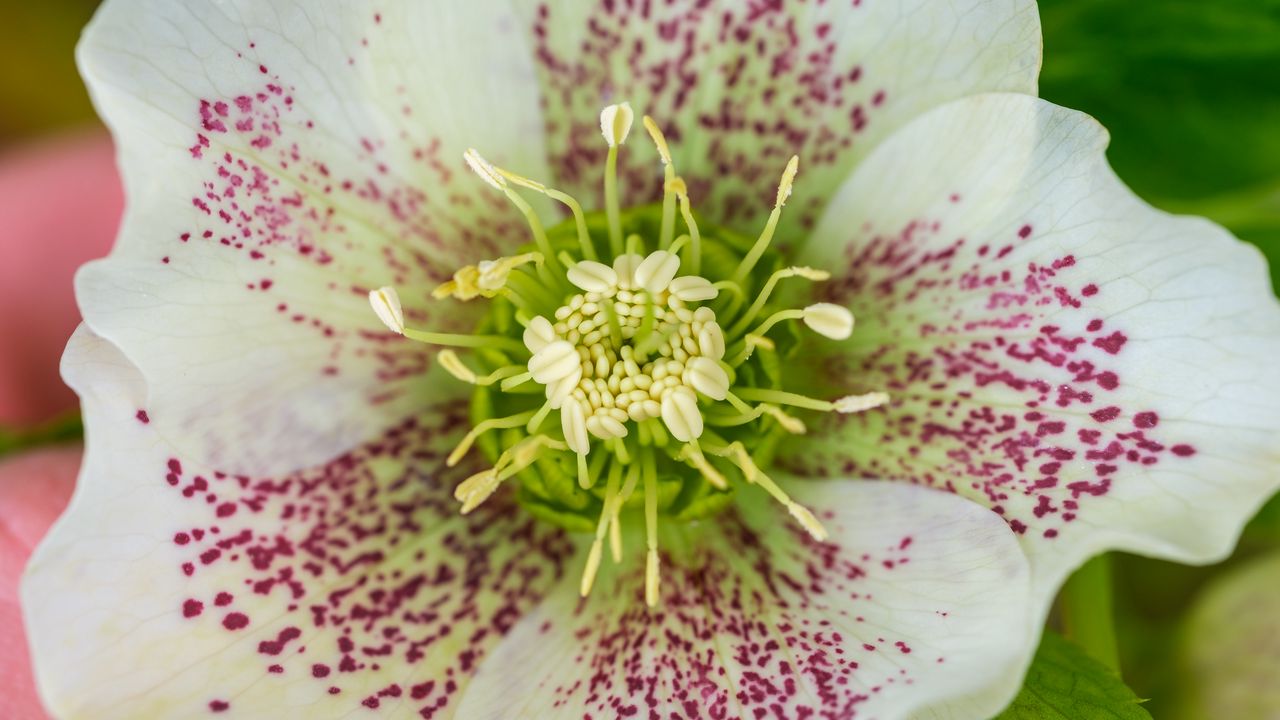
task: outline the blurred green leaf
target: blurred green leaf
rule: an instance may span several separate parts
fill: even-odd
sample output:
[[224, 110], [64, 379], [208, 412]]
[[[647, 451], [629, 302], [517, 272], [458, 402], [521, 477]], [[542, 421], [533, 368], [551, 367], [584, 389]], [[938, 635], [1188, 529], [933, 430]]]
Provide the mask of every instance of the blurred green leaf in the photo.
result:
[[11, 454], [48, 445], [81, 440], [83, 436], [83, 426], [81, 418], [77, 412], [67, 416], [34, 428], [17, 429], [0, 426], [0, 459]]
[[1044, 0], [1040, 5], [1045, 41], [1045, 61], [1040, 87], [1045, 99], [1095, 115], [1114, 136], [1107, 156], [1121, 177], [1150, 203], [1174, 212], [1208, 216], [1264, 250], [1271, 262], [1274, 280], [1280, 278], [1280, 100], [1280, 0], [1163, 0], [1159, 2], [1119, 3], [1109, 0]]
[[1052, 632], [1046, 632], [1029, 671], [1022, 690], [1009, 707], [996, 720], [1150, 720], [1151, 716], [1139, 705], [1141, 701], [1112, 670], [1090, 657], [1084, 650]]
[[1280, 631], [1280, 553], [1274, 551], [1215, 579], [1200, 596], [1190, 614], [1180, 648], [1177, 710], [1175, 717], [1181, 720], [1211, 720], [1217, 718], [1273, 718], [1280, 716]]

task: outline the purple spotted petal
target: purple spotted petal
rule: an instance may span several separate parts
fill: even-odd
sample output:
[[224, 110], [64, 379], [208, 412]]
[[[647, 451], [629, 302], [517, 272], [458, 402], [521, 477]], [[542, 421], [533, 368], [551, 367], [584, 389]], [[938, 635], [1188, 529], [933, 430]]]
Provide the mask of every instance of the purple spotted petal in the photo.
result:
[[40, 691], [52, 714], [65, 718], [200, 718], [226, 711], [228, 717], [336, 717], [378, 709], [387, 717], [452, 718], [471, 676], [503, 635], [565, 575], [574, 546], [563, 533], [530, 517], [502, 494], [466, 519], [459, 515], [450, 490], [465, 470], [441, 470], [465, 409], [433, 406], [388, 428], [381, 436], [313, 468], [273, 477], [227, 473], [184, 457], [148, 410], [141, 377], [115, 347], [83, 329], [72, 339], [63, 370], [83, 399], [88, 438], [87, 458], [71, 506], [31, 561], [22, 591]]
[[991, 508], [1004, 517], [1031, 558], [1033, 585], [1045, 607], [1065, 574], [1093, 553], [1114, 547], [1184, 561], [1211, 561], [1228, 553], [1245, 521], [1280, 482], [1274, 468], [1280, 459], [1280, 316], [1260, 253], [1203, 219], [1171, 217], [1144, 204], [1117, 180], [1105, 161], [1106, 133], [1089, 117], [1026, 96], [988, 95], [958, 101], [919, 119], [880, 148], [842, 188], [801, 261], [837, 271], [823, 298], [850, 306], [859, 321], [851, 342], [815, 361], [824, 385], [813, 392], [885, 390], [894, 398], [890, 406], [861, 415], [828, 417], [782, 453], [779, 463], [804, 475], [871, 475], [945, 488]]
[[[894, 130], [928, 108], [971, 93], [998, 90], [1035, 93], [1041, 53], [1040, 27], [1034, 3], [1023, 0], [796, 2], [650, 2], [554, 2], [522, 0], [547, 113], [547, 144], [553, 169], [566, 188], [589, 198], [597, 198], [606, 148], [595, 119], [603, 105], [628, 99], [637, 112], [652, 115], [668, 136], [678, 172], [687, 179], [693, 203], [708, 219], [754, 235], [773, 205], [776, 184], [790, 155], [800, 155], [800, 176], [778, 237], [792, 240], [808, 229], [851, 168]], [[656, 155], [638, 124], [622, 155], [623, 186], [634, 203], [652, 202], [662, 193]]]
[[524, 223], [503, 198], [468, 173], [460, 159], [467, 145], [483, 147], [493, 160], [517, 164], [537, 174], [541, 163], [540, 125], [529, 55], [510, 15], [489, 3], [467, 7], [392, 1], [375, 7], [345, 3], [223, 3], [123, 0], [106, 4], [87, 31], [78, 57], [99, 109], [115, 133], [129, 204], [117, 247], [108, 259], [88, 266], [78, 278], [78, 300], [90, 327], [119, 346], [146, 376], [155, 417], [189, 456], [235, 470], [276, 473], [312, 464], [375, 434], [419, 405], [430, 362], [423, 348], [391, 337], [369, 312], [365, 293], [382, 285], [400, 285], [410, 322], [440, 328], [469, 327], [470, 309], [427, 304], [427, 291], [458, 268], [528, 240]]
[[[888, 483], [847, 480], [797, 485], [798, 496], [821, 512], [832, 539], [817, 544], [795, 525], [779, 520], [776, 506], [752, 490], [742, 508], [695, 527], [681, 528], [663, 540], [673, 550], [664, 557], [662, 605], [652, 611], [643, 605], [643, 550], [638, 533], [629, 548], [630, 560], [605, 572], [588, 601], [576, 598], [574, 578], [522, 621], [481, 668], [462, 704], [459, 716], [474, 720], [508, 718], [899, 718], [928, 709], [946, 710], [954, 699], [1015, 669], [1035, 636], [1017, 632], [1030, 614], [1026, 563], [1011, 532], [994, 514], [946, 493]], [[969, 705], [960, 715], [983, 718], [998, 708]]]

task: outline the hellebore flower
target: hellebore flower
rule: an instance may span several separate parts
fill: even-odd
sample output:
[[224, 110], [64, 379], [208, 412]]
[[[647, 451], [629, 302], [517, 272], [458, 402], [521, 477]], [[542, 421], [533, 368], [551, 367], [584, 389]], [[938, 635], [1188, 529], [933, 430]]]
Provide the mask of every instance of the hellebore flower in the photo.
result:
[[1104, 161], [1105, 133], [1090, 119], [1030, 97], [1041, 51], [1031, 3], [680, 4], [219, 3], [119, 0], [102, 9], [81, 46], [81, 67], [118, 143], [130, 205], [117, 249], [78, 277], [85, 322], [65, 354], [64, 373], [82, 397], [88, 432], [87, 462], [72, 505], [31, 563], [24, 590], [40, 689], [59, 717], [334, 717], [370, 711], [417, 717], [987, 717], [1013, 696], [1057, 584], [1077, 563], [1107, 547], [1197, 561], [1225, 554], [1248, 513], [1274, 488], [1280, 319], [1258, 255], [1205, 221], [1171, 218], [1142, 204], [1115, 179]]

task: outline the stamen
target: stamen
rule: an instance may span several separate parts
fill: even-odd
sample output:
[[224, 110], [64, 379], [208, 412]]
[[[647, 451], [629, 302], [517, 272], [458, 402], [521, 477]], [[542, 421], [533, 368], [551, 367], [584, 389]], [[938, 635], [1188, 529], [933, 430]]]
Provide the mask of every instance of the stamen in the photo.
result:
[[792, 185], [798, 169], [799, 156], [792, 156], [787, 165], [782, 176], [777, 193], [775, 205], [769, 217], [765, 228], [748, 254], [741, 262], [735, 271], [732, 277], [735, 282], [742, 284], [770, 244], [780, 217], [781, 210], [792, 191]]
[[803, 434], [808, 430], [803, 422], [796, 418], [787, 414], [777, 407], [766, 403], [762, 403], [752, 408], [747, 412], [733, 415], [727, 415], [715, 413], [708, 413], [705, 418], [706, 424], [718, 427], [730, 427], [746, 424], [754, 421], [765, 415], [773, 417], [783, 429], [792, 434]]
[[686, 184], [682, 178], [676, 177], [667, 184], [671, 186], [671, 191], [677, 195], [681, 214], [689, 230], [691, 239], [690, 266], [691, 272], [696, 275], [700, 272], [701, 254], [701, 237], [699, 229], [692, 213]]
[[478, 386], [489, 386], [503, 379], [517, 375], [523, 372], [525, 368], [521, 365], [511, 365], [500, 368], [484, 376], [477, 376], [473, 370], [466, 366], [453, 350], [442, 350], [437, 355], [437, 360], [442, 368], [461, 381]]
[[494, 347], [524, 353], [525, 349], [521, 343], [509, 337], [500, 335], [477, 335], [431, 332], [411, 329], [404, 326], [403, 314], [398, 296], [392, 287], [384, 287], [369, 293], [370, 304], [376, 314], [390, 330], [406, 337], [423, 343], [457, 347]]
[[639, 462], [629, 466], [626, 479], [613, 507], [610, 517], [610, 541], [611, 555], [615, 564], [622, 562], [623, 556], [620, 515], [621, 508], [633, 494], [638, 483], [641, 473]]
[[883, 392], [874, 392], [843, 397], [833, 401], [824, 401], [793, 393], [772, 389], [745, 387], [738, 389], [738, 395], [747, 399], [774, 403], [780, 405], [785, 405], [826, 412], [838, 412], [844, 414], [862, 412], [886, 404], [890, 399], [888, 394]]
[[629, 103], [624, 103], [607, 106], [601, 113], [600, 118], [601, 129], [609, 147], [607, 156], [604, 183], [604, 191], [611, 250], [615, 257], [623, 251], [620, 212], [617, 184], [617, 166], [618, 148], [625, 142], [632, 123], [634, 115]]
[[735, 337], [744, 331], [749, 324], [759, 313], [766, 303], [780, 280], [793, 277], [800, 277], [813, 281], [825, 281], [831, 276], [828, 272], [798, 265], [776, 271], [765, 284], [754, 302], [740, 318], [736, 320], [729, 333], [729, 337]]
[[649, 134], [658, 152], [664, 167], [664, 192], [660, 230], [659, 249], [667, 250], [671, 241], [674, 230], [675, 194], [672, 188], [672, 183], [675, 178], [675, 170], [671, 154], [664, 135], [654, 120], [647, 115], [642, 118], [642, 123]]
[[645, 584], [645, 599], [647, 606], [654, 607], [658, 604], [660, 578], [657, 531], [657, 479], [653, 454], [644, 454], [644, 498], [647, 550]]
[[689, 440], [686, 445], [680, 457], [697, 469], [710, 484], [721, 490], [728, 490], [728, 485], [726, 478], [716, 469], [710, 463], [702, 453], [697, 440]]
[[597, 257], [580, 203], [570, 195], [541, 183], [514, 173], [499, 167], [493, 166], [494, 170], [508, 180], [516, 184], [543, 194], [554, 200], [560, 202], [569, 208], [574, 218], [580, 247], [583, 253], [584, 258], [593, 260]]
[[[536, 246], [551, 266], [552, 271], [562, 270], [558, 266], [541, 222], [533, 208], [508, 185], [506, 177], [494, 166], [486, 160], [473, 148], [469, 148], [464, 154], [464, 159], [470, 168], [492, 186], [504, 193], [526, 219], [534, 238]], [[549, 284], [555, 284], [554, 275], [543, 272], [543, 281]]]
[[605, 497], [602, 510], [597, 525], [596, 533], [587, 558], [580, 585], [580, 595], [585, 598], [589, 595], [600, 564], [604, 539], [608, 529], [614, 505], [616, 501], [621, 471], [621, 466], [615, 463], [610, 465]]
[[536, 411], [528, 411], [501, 418], [489, 418], [478, 423], [468, 432], [446, 459], [447, 466], [454, 468], [478, 437], [489, 430], [514, 428], [526, 424], [534, 415]]

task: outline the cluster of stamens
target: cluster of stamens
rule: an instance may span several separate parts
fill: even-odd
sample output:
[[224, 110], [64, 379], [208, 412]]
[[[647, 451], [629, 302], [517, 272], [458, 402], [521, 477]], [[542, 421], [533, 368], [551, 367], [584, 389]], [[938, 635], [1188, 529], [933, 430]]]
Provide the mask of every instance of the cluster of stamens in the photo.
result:
[[[853, 331], [853, 317], [846, 309], [827, 303], [776, 310], [760, 319], [778, 282], [789, 277], [825, 281], [826, 272], [804, 267], [784, 267], [761, 279], [752, 272], [767, 250], [799, 165], [793, 156], [784, 171], [775, 206], [764, 231], [729, 274], [714, 282], [701, 274], [703, 239], [690, 209], [687, 188], [676, 172], [664, 136], [650, 117], [643, 121], [663, 160], [666, 175], [660, 233], [647, 252], [645, 238], [635, 234], [624, 238], [616, 186], [616, 154], [631, 128], [632, 112], [626, 103], [605, 108], [600, 127], [610, 146], [604, 186], [611, 262], [603, 262], [578, 202], [566, 194], [492, 165], [470, 149], [464, 159], [486, 182], [505, 193], [529, 221], [535, 247], [524, 253], [468, 265], [432, 292], [436, 298], [496, 298], [519, 325], [520, 335], [434, 333], [406, 328], [396, 291], [385, 287], [369, 293], [375, 313], [395, 332], [426, 343], [473, 349], [499, 359], [485, 375], [473, 370], [452, 350], [441, 350], [438, 364], [460, 380], [486, 389], [496, 386], [524, 410], [504, 417], [481, 417], [449, 456], [448, 465], [456, 465], [483, 433], [499, 430], [519, 438], [495, 455], [493, 466], [469, 476], [454, 489], [465, 514], [482, 504], [508, 479], [525, 473], [556, 472], [556, 465], [534, 464], [549, 453], [571, 453], [580, 489], [587, 492], [606, 479], [596, 531], [582, 579], [583, 596], [591, 590], [607, 536], [615, 563], [622, 559], [621, 512], [633, 494], [642, 492], [647, 543], [645, 600], [652, 606], [658, 601], [658, 484], [662, 474], [704, 480], [714, 492], [730, 492], [729, 474], [760, 487], [784, 506], [815, 539], [824, 540], [826, 532], [810, 511], [796, 503], [760, 469], [743, 428], [760, 427], [762, 432], [804, 433], [805, 425], [782, 407], [857, 413], [885, 403], [888, 396], [875, 392], [825, 401], [738, 380], [757, 352], [773, 353], [776, 343], [767, 335], [776, 324], [796, 319], [822, 335], [842, 341]], [[576, 252], [554, 248], [536, 213], [511, 186], [543, 193], [572, 212], [578, 243]], [[677, 205], [688, 232], [673, 238]], [[534, 407], [526, 400], [532, 387], [545, 399]], [[558, 422], [547, 428], [552, 411], [558, 411]]]

